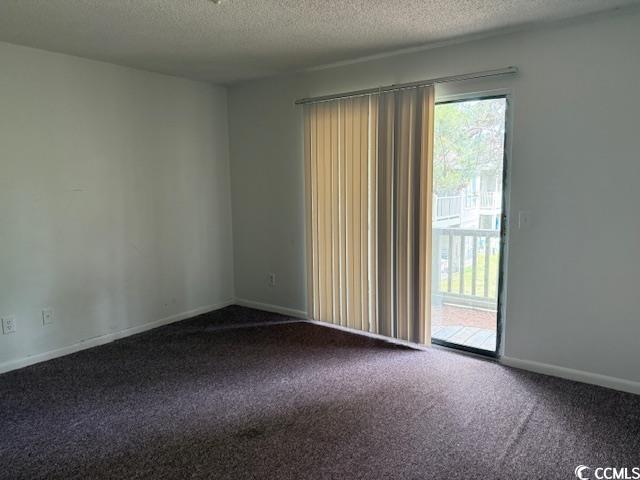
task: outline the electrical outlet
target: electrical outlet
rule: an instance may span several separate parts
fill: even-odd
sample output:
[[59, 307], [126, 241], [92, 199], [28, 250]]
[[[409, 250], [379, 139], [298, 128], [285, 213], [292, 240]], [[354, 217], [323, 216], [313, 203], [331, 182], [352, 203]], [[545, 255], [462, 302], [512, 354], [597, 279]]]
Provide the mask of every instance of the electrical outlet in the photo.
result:
[[269, 274], [269, 285], [273, 287], [274, 286], [276, 285], [276, 274], [272, 272], [270, 273]]
[[8, 334], [15, 333], [16, 331], [16, 318], [13, 316], [8, 316], [10, 317], [6, 317], [2, 318], [2, 326], [3, 334]]
[[42, 320], [43, 326], [48, 325], [53, 323], [53, 310], [49, 308], [42, 310]]

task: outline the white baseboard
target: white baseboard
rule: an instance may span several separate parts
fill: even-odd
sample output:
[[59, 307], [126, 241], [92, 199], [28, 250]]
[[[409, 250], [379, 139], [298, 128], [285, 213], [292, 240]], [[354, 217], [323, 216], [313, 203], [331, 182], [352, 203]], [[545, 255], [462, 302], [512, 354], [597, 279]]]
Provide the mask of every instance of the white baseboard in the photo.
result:
[[293, 309], [276, 305], [253, 301], [245, 299], [239, 298], [235, 298], [235, 304], [245, 307], [289, 316], [302, 319], [307, 319], [307, 314], [305, 311]]
[[504, 365], [548, 375], [604, 387], [636, 394], [640, 394], [640, 382], [579, 370], [538, 362], [503, 356], [499, 361]]
[[187, 319], [195, 316], [213, 311], [234, 304], [234, 300], [228, 300], [217, 304], [201, 307], [154, 321], [115, 332], [90, 338], [64, 347], [14, 360], [11, 360], [0, 364], [0, 374], [6, 372], [77, 352], [86, 349], [112, 342], [118, 339], [130, 336], [168, 324]]

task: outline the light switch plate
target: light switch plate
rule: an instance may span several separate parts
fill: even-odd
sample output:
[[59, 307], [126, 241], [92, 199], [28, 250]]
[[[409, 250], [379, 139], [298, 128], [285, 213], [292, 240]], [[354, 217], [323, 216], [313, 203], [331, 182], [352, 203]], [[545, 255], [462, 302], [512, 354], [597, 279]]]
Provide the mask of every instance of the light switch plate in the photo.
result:
[[2, 320], [2, 328], [3, 334], [8, 334], [15, 333], [16, 331], [16, 318], [13, 316], [9, 316], [7, 317], [3, 317]]
[[531, 215], [529, 211], [519, 211], [518, 216], [518, 228], [521, 229], [525, 229], [530, 227], [531, 221]]
[[48, 325], [53, 323], [53, 310], [49, 308], [42, 310], [42, 321], [43, 325]]

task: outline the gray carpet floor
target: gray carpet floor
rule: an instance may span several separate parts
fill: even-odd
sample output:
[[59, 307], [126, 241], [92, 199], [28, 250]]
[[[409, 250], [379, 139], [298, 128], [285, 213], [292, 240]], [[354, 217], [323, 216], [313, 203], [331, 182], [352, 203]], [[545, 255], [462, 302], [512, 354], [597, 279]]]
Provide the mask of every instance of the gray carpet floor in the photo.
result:
[[640, 397], [503, 367], [497, 364], [441, 350], [418, 351], [308, 323], [268, 324], [286, 318], [239, 307], [228, 308], [0, 376], [0, 479], [174, 479], [193, 478], [240, 479], [571, 479], [576, 465], [629, 467], [640, 466]]

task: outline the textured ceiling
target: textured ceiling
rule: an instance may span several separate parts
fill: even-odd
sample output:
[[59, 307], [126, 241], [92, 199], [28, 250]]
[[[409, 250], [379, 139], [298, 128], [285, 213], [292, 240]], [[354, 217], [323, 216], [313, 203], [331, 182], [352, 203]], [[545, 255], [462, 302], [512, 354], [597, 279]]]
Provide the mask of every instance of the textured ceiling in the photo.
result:
[[210, 0], [0, 0], [0, 40], [170, 74], [223, 83], [280, 73], [489, 31], [540, 22], [551, 21], [638, 3], [639, 0], [325, 0], [223, 0], [218, 6]]

